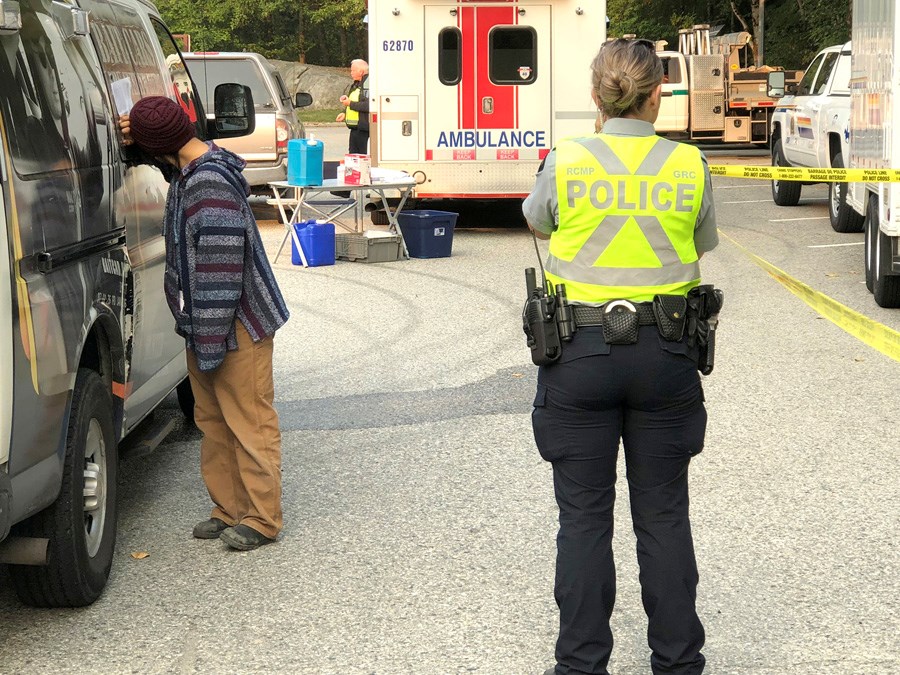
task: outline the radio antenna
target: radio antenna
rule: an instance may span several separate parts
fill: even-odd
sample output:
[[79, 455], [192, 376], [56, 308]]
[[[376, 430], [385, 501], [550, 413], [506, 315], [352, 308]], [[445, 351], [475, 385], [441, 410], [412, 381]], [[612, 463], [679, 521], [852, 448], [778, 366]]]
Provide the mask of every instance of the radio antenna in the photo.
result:
[[542, 287], [547, 294], [552, 296], [552, 289], [549, 290], [542, 261], [541, 253], [539, 249], [536, 235], [533, 229], [529, 228], [532, 234], [535, 249], [541, 274]]

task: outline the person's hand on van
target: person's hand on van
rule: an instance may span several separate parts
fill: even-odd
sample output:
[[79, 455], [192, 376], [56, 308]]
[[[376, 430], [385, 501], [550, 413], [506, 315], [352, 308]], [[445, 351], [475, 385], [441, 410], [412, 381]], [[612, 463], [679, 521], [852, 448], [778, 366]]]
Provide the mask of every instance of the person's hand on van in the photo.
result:
[[122, 141], [123, 145], [128, 146], [133, 145], [133, 140], [131, 137], [131, 126], [129, 114], [124, 114], [119, 116], [119, 127], [123, 137]]

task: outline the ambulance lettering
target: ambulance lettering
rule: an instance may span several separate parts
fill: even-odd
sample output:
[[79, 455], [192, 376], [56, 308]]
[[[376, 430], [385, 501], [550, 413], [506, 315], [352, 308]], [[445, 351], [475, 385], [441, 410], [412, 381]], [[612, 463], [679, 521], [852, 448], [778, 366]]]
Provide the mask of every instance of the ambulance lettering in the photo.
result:
[[546, 130], [527, 131], [465, 130], [445, 131], [440, 132], [437, 144], [437, 148], [546, 148]]

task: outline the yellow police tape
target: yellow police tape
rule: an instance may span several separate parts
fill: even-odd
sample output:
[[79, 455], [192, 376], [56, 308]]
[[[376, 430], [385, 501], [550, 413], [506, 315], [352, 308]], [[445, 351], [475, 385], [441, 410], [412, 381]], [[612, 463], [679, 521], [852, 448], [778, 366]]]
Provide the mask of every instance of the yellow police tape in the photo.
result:
[[883, 169], [879, 170], [869, 169], [817, 168], [729, 165], [709, 165], [710, 174], [714, 176], [768, 180], [816, 182], [864, 182], [875, 183], [900, 182], [900, 169]]
[[811, 288], [748, 250], [732, 238], [720, 231], [721, 234], [779, 282], [808, 305], [816, 312], [859, 340], [896, 361], [900, 361], [900, 332], [879, 323], [845, 306], [833, 299]]

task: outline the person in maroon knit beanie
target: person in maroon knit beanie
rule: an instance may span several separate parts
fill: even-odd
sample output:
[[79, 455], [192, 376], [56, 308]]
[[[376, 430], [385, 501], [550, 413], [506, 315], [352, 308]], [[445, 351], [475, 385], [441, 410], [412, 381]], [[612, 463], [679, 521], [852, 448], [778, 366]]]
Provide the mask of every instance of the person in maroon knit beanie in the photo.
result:
[[152, 96], [137, 101], [129, 115], [119, 118], [124, 140], [152, 156], [170, 183], [165, 210], [166, 267], [163, 288], [179, 334], [185, 338], [188, 370], [195, 401], [194, 420], [203, 433], [201, 448], [201, 473], [214, 506], [210, 517], [194, 526], [193, 536], [200, 539], [220, 539], [233, 549], [250, 550], [275, 541], [282, 527], [281, 488], [281, 436], [274, 406], [273, 339], [275, 331], [287, 321], [289, 313], [270, 266], [248, 200], [249, 186], [241, 173], [246, 161], [229, 151], [196, 138], [194, 124], [178, 103], [166, 97]]

